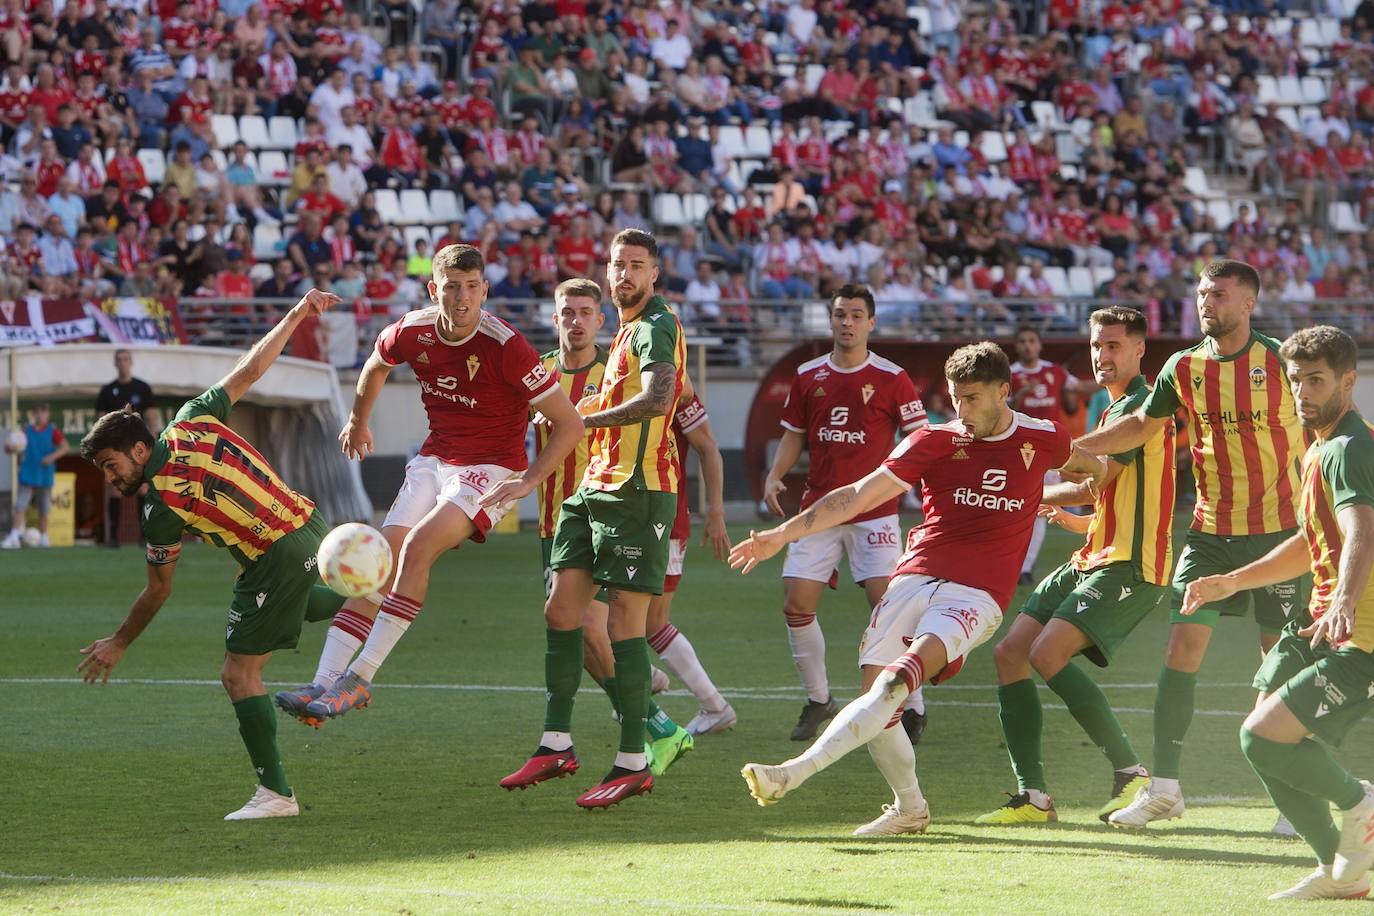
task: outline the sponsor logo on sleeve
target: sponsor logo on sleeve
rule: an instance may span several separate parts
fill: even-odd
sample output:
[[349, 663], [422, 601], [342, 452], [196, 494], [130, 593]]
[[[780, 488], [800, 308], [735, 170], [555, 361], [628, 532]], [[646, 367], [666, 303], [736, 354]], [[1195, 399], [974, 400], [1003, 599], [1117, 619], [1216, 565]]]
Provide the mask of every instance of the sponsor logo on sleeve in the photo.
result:
[[[522, 382], [528, 390], [534, 391], [543, 385], [549, 377], [547, 369], [541, 364], [536, 364], [531, 370], [522, 377]], [[470, 363], [470, 371], [475, 373], [476, 367]], [[475, 356], [469, 359], [475, 359]]]

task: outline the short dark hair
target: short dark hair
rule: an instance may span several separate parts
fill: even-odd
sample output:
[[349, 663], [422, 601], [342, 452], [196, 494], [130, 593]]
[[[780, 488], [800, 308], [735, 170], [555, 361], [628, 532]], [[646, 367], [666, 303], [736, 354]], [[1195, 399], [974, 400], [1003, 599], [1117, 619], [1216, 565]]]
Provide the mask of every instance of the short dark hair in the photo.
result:
[[1258, 297], [1261, 290], [1261, 279], [1257, 270], [1249, 264], [1238, 260], [1228, 259], [1216, 259], [1204, 266], [1201, 272], [1201, 276], [1213, 280], [1233, 278], [1239, 281], [1241, 285], [1249, 289], [1254, 296]]
[[1124, 326], [1128, 335], [1134, 336], [1144, 339], [1147, 335], [1147, 322], [1145, 316], [1138, 310], [1123, 306], [1109, 306], [1093, 311], [1089, 318], [1090, 325], [1102, 327], [1113, 326]]
[[433, 257], [432, 271], [436, 277], [448, 270], [456, 270], [466, 272], [473, 271], [484, 272], [484, 260], [480, 250], [470, 245], [464, 244], [454, 244], [446, 246]]
[[1358, 349], [1356, 343], [1346, 332], [1330, 325], [1319, 325], [1297, 331], [1281, 344], [1279, 356], [1286, 361], [1314, 362], [1318, 360], [1324, 360], [1337, 375], [1356, 368]]
[[959, 348], [944, 363], [944, 375], [948, 381], [956, 383], [1011, 383], [1010, 362], [1004, 350], [995, 343], [984, 341]]
[[155, 444], [155, 440], [145, 421], [130, 405], [120, 410], [107, 413], [98, 419], [81, 441], [80, 450], [83, 459], [93, 462], [100, 452], [109, 448], [128, 455], [136, 444], [141, 443], [150, 448]]
[[656, 263], [659, 258], [659, 246], [654, 236], [650, 233], [643, 230], [632, 228], [622, 230], [615, 235], [612, 241], [612, 248], [619, 246], [632, 246], [645, 248]]
[[1014, 337], [1018, 338], [1024, 333], [1030, 332], [1036, 335], [1037, 339], [1041, 339], [1041, 334], [1038, 328], [1029, 324], [1022, 324], [1016, 328]]
[[869, 318], [875, 317], [876, 309], [874, 295], [866, 284], [850, 283], [837, 288], [833, 293], [831, 299], [832, 307], [837, 300], [844, 299], [860, 299], [864, 301]]

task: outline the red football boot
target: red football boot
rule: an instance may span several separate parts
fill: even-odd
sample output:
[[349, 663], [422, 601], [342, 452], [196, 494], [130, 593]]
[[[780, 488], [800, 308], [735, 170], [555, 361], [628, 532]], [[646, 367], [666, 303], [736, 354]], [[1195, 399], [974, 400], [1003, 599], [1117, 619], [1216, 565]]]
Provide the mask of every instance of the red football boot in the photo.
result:
[[541, 745], [519, 770], [501, 779], [499, 785], [507, 790], [524, 789], [554, 778], [561, 778], [575, 773], [579, 766], [574, 749], [570, 747], [562, 751], [554, 751]]
[[585, 809], [601, 809], [608, 808], [631, 797], [646, 794], [652, 791], [654, 784], [653, 777], [648, 766], [640, 770], [629, 770], [614, 766], [605, 779], [577, 799], [575, 804]]

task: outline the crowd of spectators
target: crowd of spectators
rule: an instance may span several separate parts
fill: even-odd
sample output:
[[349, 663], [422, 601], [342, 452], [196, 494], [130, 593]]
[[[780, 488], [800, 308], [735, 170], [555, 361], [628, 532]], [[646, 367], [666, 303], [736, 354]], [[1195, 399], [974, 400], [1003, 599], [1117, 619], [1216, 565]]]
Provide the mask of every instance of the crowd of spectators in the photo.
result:
[[[1280, 0], [1229, 0], [1223, 10], [1182, 5], [1184, 0], [1049, 0], [1048, 4], [925, 0], [917, 17], [903, 0], [543, 0], [427, 0], [415, 16], [406, 0], [376, 2], [377, 21], [334, 0], [6, 0], [0, 3], [0, 179], [0, 296], [290, 297], [311, 285], [329, 285], [353, 302], [363, 323], [419, 301], [432, 250], [458, 240], [482, 247], [497, 300], [546, 298], [561, 278], [600, 275], [609, 237], [625, 225], [653, 229], [660, 194], [704, 200], [704, 207], [664, 235], [663, 287], [689, 323], [737, 339], [790, 313], [749, 300], [812, 299], [853, 280], [874, 287], [885, 331], [904, 334], [1036, 322], [1051, 328], [1076, 324], [1050, 280], [1057, 268], [1090, 268], [1096, 296], [1141, 303], [1157, 324], [1188, 332], [1186, 302], [1199, 263], [1223, 252], [1259, 266], [1273, 298], [1363, 298], [1374, 241], [1357, 223], [1374, 216], [1374, 0], [1347, 12], [1337, 0], [1297, 9]], [[219, 148], [213, 116], [288, 116], [302, 125], [286, 176], [259, 175], [247, 143]], [[378, 212], [376, 188], [453, 191], [461, 218], [419, 242]], [[1253, 201], [1224, 226], [1187, 176], [1192, 165], [1244, 175]], [[1269, 96], [1273, 79], [1321, 76], [1325, 101], [1308, 111]], [[258, 266], [254, 232], [267, 225], [282, 231], [280, 254]], [[761, 126], [769, 131], [767, 157], [742, 158], [737, 137]], [[166, 177], [150, 184], [139, 151], [162, 150]], [[1357, 224], [1326, 231], [1331, 204], [1348, 204]], [[1320, 38], [1324, 19], [1339, 20], [1338, 34]], [[526, 322], [532, 315], [513, 304], [506, 314]]]

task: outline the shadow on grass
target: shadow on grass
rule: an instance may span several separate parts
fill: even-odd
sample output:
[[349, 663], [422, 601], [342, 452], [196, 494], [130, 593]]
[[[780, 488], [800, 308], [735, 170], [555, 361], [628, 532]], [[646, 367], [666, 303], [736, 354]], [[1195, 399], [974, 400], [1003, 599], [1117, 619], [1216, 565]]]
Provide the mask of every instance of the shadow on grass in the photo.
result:
[[848, 900], [840, 898], [824, 898], [781, 897], [768, 899], [767, 903], [789, 906], [816, 907], [834, 909], [847, 909], [868, 911], [891, 910], [895, 908], [891, 905], [855, 900]]

